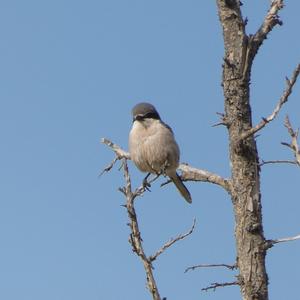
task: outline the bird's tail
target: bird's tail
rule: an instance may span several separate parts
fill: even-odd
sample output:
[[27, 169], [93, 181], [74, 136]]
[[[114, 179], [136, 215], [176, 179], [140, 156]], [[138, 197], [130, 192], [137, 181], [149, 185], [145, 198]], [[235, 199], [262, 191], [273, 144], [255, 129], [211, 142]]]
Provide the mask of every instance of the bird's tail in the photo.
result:
[[180, 193], [188, 203], [192, 203], [192, 199], [190, 193], [186, 187], [183, 183], [181, 179], [176, 172], [175, 175], [170, 176], [170, 178], [173, 182]]

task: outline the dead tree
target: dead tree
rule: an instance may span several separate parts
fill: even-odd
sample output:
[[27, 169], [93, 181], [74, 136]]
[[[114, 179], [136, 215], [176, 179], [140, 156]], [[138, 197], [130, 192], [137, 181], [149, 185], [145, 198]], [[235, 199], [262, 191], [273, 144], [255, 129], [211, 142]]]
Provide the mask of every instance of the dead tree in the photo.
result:
[[291, 78], [287, 83], [286, 89], [272, 113], [267, 117], [262, 119], [258, 125], [252, 125], [252, 119], [249, 93], [252, 63], [260, 47], [272, 29], [277, 25], [282, 25], [277, 12], [283, 7], [283, 0], [273, 0], [269, 10], [261, 26], [254, 35], [247, 35], [245, 30], [246, 22], [243, 18], [240, 8], [241, 4], [239, 0], [217, 0], [218, 12], [223, 31], [225, 53], [224, 57], [222, 86], [224, 95], [225, 113], [222, 122], [228, 128], [230, 158], [232, 169], [231, 185], [232, 183], [231, 195], [235, 217], [235, 234], [237, 254], [237, 267], [239, 271], [238, 282], [244, 300], [268, 300], [268, 278], [265, 265], [265, 256], [269, 245], [264, 236], [262, 220], [260, 184], [260, 174], [259, 157], [254, 134], [262, 129], [276, 117], [282, 106], [287, 100], [289, 95], [300, 71], [300, 65], [298, 65]]
[[[293, 129], [287, 117], [285, 125], [291, 138], [291, 142], [282, 144], [292, 149], [295, 161], [266, 161], [260, 162], [259, 155], [254, 135], [276, 118], [282, 107], [287, 101], [290, 94], [300, 72], [300, 63], [296, 68], [290, 79], [286, 79], [286, 87], [270, 115], [264, 118], [256, 125], [252, 125], [252, 119], [250, 99], [250, 84], [252, 64], [257, 53], [270, 32], [277, 25], [283, 25], [278, 15], [279, 10], [283, 8], [283, 0], [271, 0], [270, 8], [261, 25], [255, 34], [247, 35], [245, 29], [247, 22], [243, 19], [240, 7], [242, 3], [238, 0], [216, 0], [220, 21], [223, 31], [225, 53], [224, 58], [222, 83], [224, 96], [225, 111], [217, 125], [225, 125], [228, 131], [229, 143], [229, 155], [232, 168], [230, 178], [224, 178], [219, 175], [184, 164], [180, 165], [181, 176], [183, 180], [207, 182], [221, 186], [231, 196], [235, 217], [236, 261], [235, 265], [219, 264], [208, 264], [189, 267], [186, 271], [200, 267], [224, 267], [238, 270], [238, 276], [234, 281], [225, 283], [214, 283], [203, 290], [213, 289], [224, 286], [239, 285], [243, 300], [268, 300], [268, 279], [265, 262], [267, 250], [277, 243], [299, 239], [300, 235], [294, 237], [278, 239], [266, 239], [263, 232], [260, 178], [260, 166], [267, 163], [288, 162], [300, 166], [300, 150], [297, 142], [298, 132]], [[104, 171], [109, 171], [117, 160], [122, 160], [126, 185], [120, 189], [126, 198], [126, 205], [129, 219], [130, 235], [129, 241], [133, 250], [140, 258], [144, 265], [148, 288], [154, 300], [161, 299], [152, 271], [152, 263], [158, 256], [170, 246], [192, 233], [194, 224], [189, 232], [169, 241], [153, 255], [147, 256], [142, 246], [141, 234], [139, 230], [138, 219], [134, 207], [134, 199], [146, 191], [143, 185], [133, 191], [127, 166], [127, 161], [131, 156], [115, 144], [103, 138], [102, 142], [111, 148], [117, 156], [113, 161]]]

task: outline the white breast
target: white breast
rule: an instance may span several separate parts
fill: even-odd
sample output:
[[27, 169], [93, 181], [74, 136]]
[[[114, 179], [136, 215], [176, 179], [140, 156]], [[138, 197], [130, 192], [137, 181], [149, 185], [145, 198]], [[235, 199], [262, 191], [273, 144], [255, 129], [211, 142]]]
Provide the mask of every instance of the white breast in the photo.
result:
[[129, 149], [131, 158], [138, 168], [143, 172], [158, 173], [162, 172], [162, 168], [166, 168], [173, 172], [177, 168], [179, 160], [179, 149], [173, 135], [172, 131], [158, 120], [149, 119], [146, 123], [135, 121], [130, 132], [129, 139]]

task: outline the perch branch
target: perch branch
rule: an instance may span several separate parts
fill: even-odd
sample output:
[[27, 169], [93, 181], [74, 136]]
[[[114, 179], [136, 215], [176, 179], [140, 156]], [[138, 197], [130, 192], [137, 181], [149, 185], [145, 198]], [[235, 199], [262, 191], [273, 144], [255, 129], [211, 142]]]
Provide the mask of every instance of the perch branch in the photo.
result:
[[153, 255], [149, 257], [149, 260], [152, 261], [156, 260], [158, 256], [162, 254], [165, 250], [172, 246], [172, 245], [178, 241], [183, 239], [187, 237], [188, 236], [193, 233], [195, 227], [196, 221], [196, 219], [194, 219], [193, 224], [189, 231], [187, 233], [178, 235], [176, 238], [170, 240], [166, 243]]
[[230, 194], [232, 194], [232, 184], [230, 179], [224, 178], [218, 175], [208, 171], [207, 170], [199, 169], [192, 167], [186, 164], [180, 164], [179, 168], [178, 169], [182, 172], [181, 175], [182, 180], [187, 181], [196, 181], [207, 182], [218, 185], [222, 187]]
[[246, 131], [239, 137], [239, 141], [243, 140], [247, 138], [256, 133], [263, 128], [270, 122], [273, 121], [278, 114], [282, 107], [284, 103], [288, 102], [288, 98], [292, 92], [292, 89], [297, 79], [300, 72], [300, 64], [298, 64], [292, 75], [291, 79], [286, 79], [286, 82], [287, 86], [285, 90], [275, 108], [271, 114], [266, 118], [262, 118], [262, 121], [254, 127], [253, 127], [247, 131]]
[[[231, 180], [222, 177], [218, 175], [205, 170], [195, 168], [190, 166], [186, 164], [180, 164], [178, 168], [182, 173], [181, 176], [182, 180], [187, 181], [198, 181], [207, 182], [211, 183], [216, 184], [224, 188], [227, 192], [232, 193], [232, 187]], [[100, 141], [112, 149], [116, 153], [116, 157], [110, 165], [104, 169], [102, 173], [106, 171], [111, 169], [113, 164], [118, 160], [125, 158], [126, 159], [130, 159], [130, 154], [122, 149], [116, 144], [105, 138], [102, 138]], [[145, 192], [142, 188], [140, 192]]]

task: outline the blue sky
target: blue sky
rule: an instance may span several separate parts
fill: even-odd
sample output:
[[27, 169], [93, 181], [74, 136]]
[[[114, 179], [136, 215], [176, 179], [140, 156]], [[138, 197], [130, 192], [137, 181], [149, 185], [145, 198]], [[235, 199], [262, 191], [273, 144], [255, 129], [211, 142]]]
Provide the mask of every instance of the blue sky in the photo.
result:
[[[226, 129], [212, 126], [218, 120], [216, 112], [222, 112], [221, 68], [223, 53], [222, 37], [216, 9], [215, 1], [132, 1], [66, 1], [3, 0], [0, 5], [1, 57], [0, 80], [1, 115], [0, 120], [1, 143], [0, 202], [0, 298], [7, 300], [99, 300], [150, 299], [145, 286], [145, 277], [141, 263], [131, 250], [128, 240], [127, 214], [122, 205], [125, 198], [116, 190], [125, 183], [122, 174], [116, 167], [99, 179], [98, 174], [113, 158], [113, 153], [99, 142], [102, 137], [109, 138], [126, 149], [131, 122], [130, 108], [138, 102], [147, 100], [155, 105], [164, 121], [173, 128], [182, 153], [181, 160], [197, 167], [207, 169], [226, 177], [230, 175]], [[201, 263], [234, 263], [235, 258], [233, 213], [229, 197], [219, 188], [205, 183], [187, 183], [194, 200], [193, 205], [187, 205], [171, 185], [161, 188], [158, 181], [137, 203], [145, 249], [149, 256], [165, 242], [179, 233], [187, 231], [196, 216], [197, 224], [194, 235], [177, 244], [162, 255], [154, 266], [161, 295], [173, 300], [186, 299], [240, 299], [238, 287], [230, 287], [211, 292], [200, 292], [212, 282], [234, 281], [236, 273], [226, 270], [204, 269], [184, 274], [184, 268]], [[286, 1], [286, 6], [281, 14], [284, 26], [276, 28], [264, 44], [253, 66], [251, 98], [254, 124], [272, 111], [284, 88], [284, 77], [290, 75], [299, 61], [300, 43], [298, 36], [300, 4], [296, 1]], [[261, 181], [265, 234], [268, 239], [300, 234], [299, 168], [288, 165], [269, 165], [262, 168]], [[298, 295], [300, 241], [278, 245], [269, 251], [267, 261], [270, 284], [270, 298], [274, 300], [291, 299]], [[292, 159], [292, 154], [279, 143], [290, 139], [282, 123], [287, 112], [295, 128], [300, 126], [300, 88], [298, 83], [292, 95], [276, 120], [262, 131], [257, 141], [261, 159]], [[244, 1], [243, 15], [249, 19], [247, 31], [253, 33], [262, 20], [270, 1]], [[140, 185], [143, 175], [130, 163], [133, 185]]]

